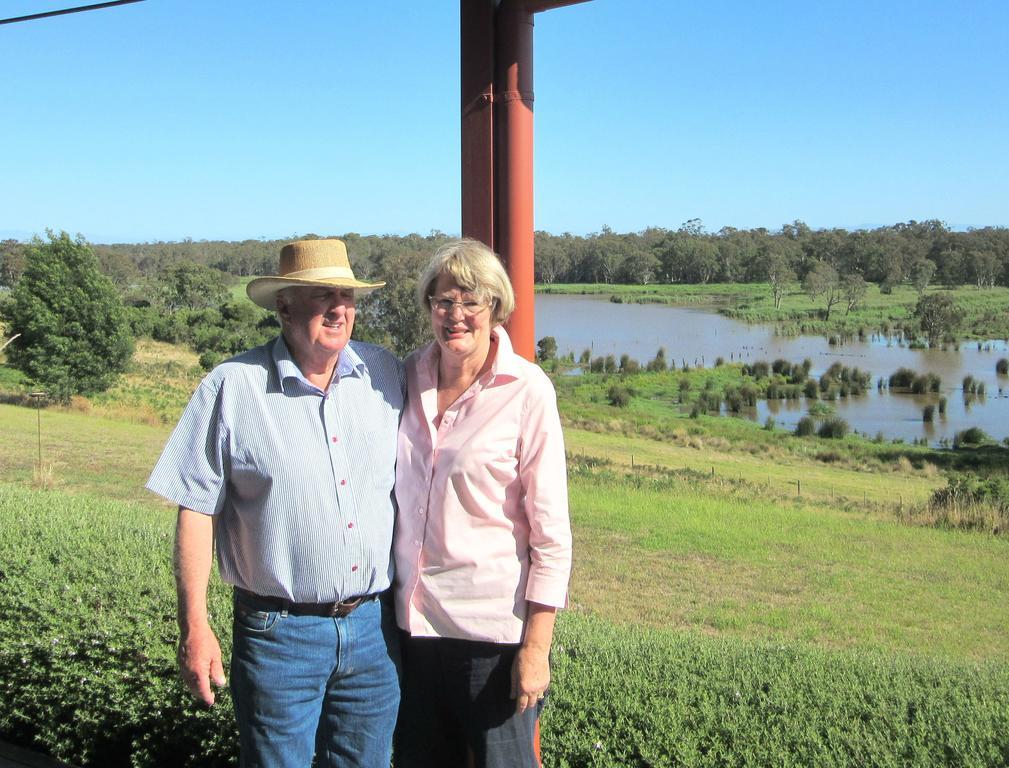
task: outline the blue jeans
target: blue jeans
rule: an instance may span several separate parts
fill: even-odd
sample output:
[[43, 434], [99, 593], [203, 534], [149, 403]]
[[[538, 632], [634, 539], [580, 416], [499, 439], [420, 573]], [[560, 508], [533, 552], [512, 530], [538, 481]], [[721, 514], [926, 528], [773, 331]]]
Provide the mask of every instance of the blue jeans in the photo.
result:
[[515, 714], [516, 701], [510, 697], [511, 667], [519, 646], [445, 638], [410, 637], [404, 633], [401, 637], [403, 657], [403, 693], [396, 735], [395, 751], [397, 768], [453, 768], [470, 764], [478, 768], [540, 768], [533, 747], [538, 708], [530, 708], [522, 715]]
[[344, 618], [291, 615], [284, 611], [267, 610], [252, 596], [235, 594], [234, 636], [231, 666], [231, 684], [240, 739], [240, 765], [244, 768], [310, 768], [315, 753], [319, 766], [334, 768], [389, 768], [392, 736], [399, 702], [398, 663], [398, 641], [391, 609], [380, 600], [366, 602]]

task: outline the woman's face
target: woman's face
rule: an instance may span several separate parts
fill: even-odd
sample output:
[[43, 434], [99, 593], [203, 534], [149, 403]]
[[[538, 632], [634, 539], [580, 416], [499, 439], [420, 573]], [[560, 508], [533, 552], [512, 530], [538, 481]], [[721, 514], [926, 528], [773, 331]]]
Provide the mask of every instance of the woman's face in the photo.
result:
[[[492, 325], [490, 304], [480, 300], [474, 293], [460, 288], [451, 275], [443, 272], [436, 281], [430, 294], [434, 300], [430, 312], [433, 334], [443, 354], [462, 359], [478, 357], [481, 363], [489, 351]], [[456, 302], [447, 310], [437, 306], [437, 300]], [[473, 302], [479, 303], [474, 307]]]

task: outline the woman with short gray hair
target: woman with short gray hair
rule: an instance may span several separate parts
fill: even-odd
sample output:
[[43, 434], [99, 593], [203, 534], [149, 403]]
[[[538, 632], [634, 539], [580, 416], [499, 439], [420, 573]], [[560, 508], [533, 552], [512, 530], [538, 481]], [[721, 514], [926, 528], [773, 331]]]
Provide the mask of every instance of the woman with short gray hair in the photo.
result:
[[436, 253], [419, 279], [418, 300], [429, 314], [434, 341], [407, 358], [408, 398], [400, 428], [396, 485], [398, 512], [395, 542], [397, 622], [404, 632], [402, 698], [396, 743], [396, 765], [402, 767], [465, 765], [470, 758], [474, 766], [538, 766], [534, 742], [538, 713], [550, 682], [549, 659], [556, 610], [565, 605], [571, 560], [564, 445], [553, 385], [539, 367], [515, 354], [503, 325], [516, 304], [512, 287], [496, 254], [480, 242], [466, 239], [449, 242]]

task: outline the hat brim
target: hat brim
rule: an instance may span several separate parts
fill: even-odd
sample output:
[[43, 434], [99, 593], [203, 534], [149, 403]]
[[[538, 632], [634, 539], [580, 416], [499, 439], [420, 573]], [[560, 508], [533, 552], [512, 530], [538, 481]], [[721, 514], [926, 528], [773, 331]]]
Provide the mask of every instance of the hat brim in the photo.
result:
[[317, 280], [279, 277], [263, 277], [254, 279], [247, 284], [246, 291], [248, 296], [256, 305], [269, 310], [276, 309], [275, 298], [277, 291], [292, 286], [352, 288], [355, 292], [355, 296], [365, 295], [374, 290], [385, 286], [386, 282], [368, 283], [344, 278], [316, 279]]

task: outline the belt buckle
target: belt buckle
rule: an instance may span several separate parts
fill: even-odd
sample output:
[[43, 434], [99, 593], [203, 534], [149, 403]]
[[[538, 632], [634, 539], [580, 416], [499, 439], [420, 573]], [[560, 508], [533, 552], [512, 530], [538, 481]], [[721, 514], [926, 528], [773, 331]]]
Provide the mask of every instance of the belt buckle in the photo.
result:
[[332, 615], [339, 618], [343, 618], [347, 616], [357, 608], [361, 603], [364, 598], [358, 597], [342, 601], [334, 604]]

